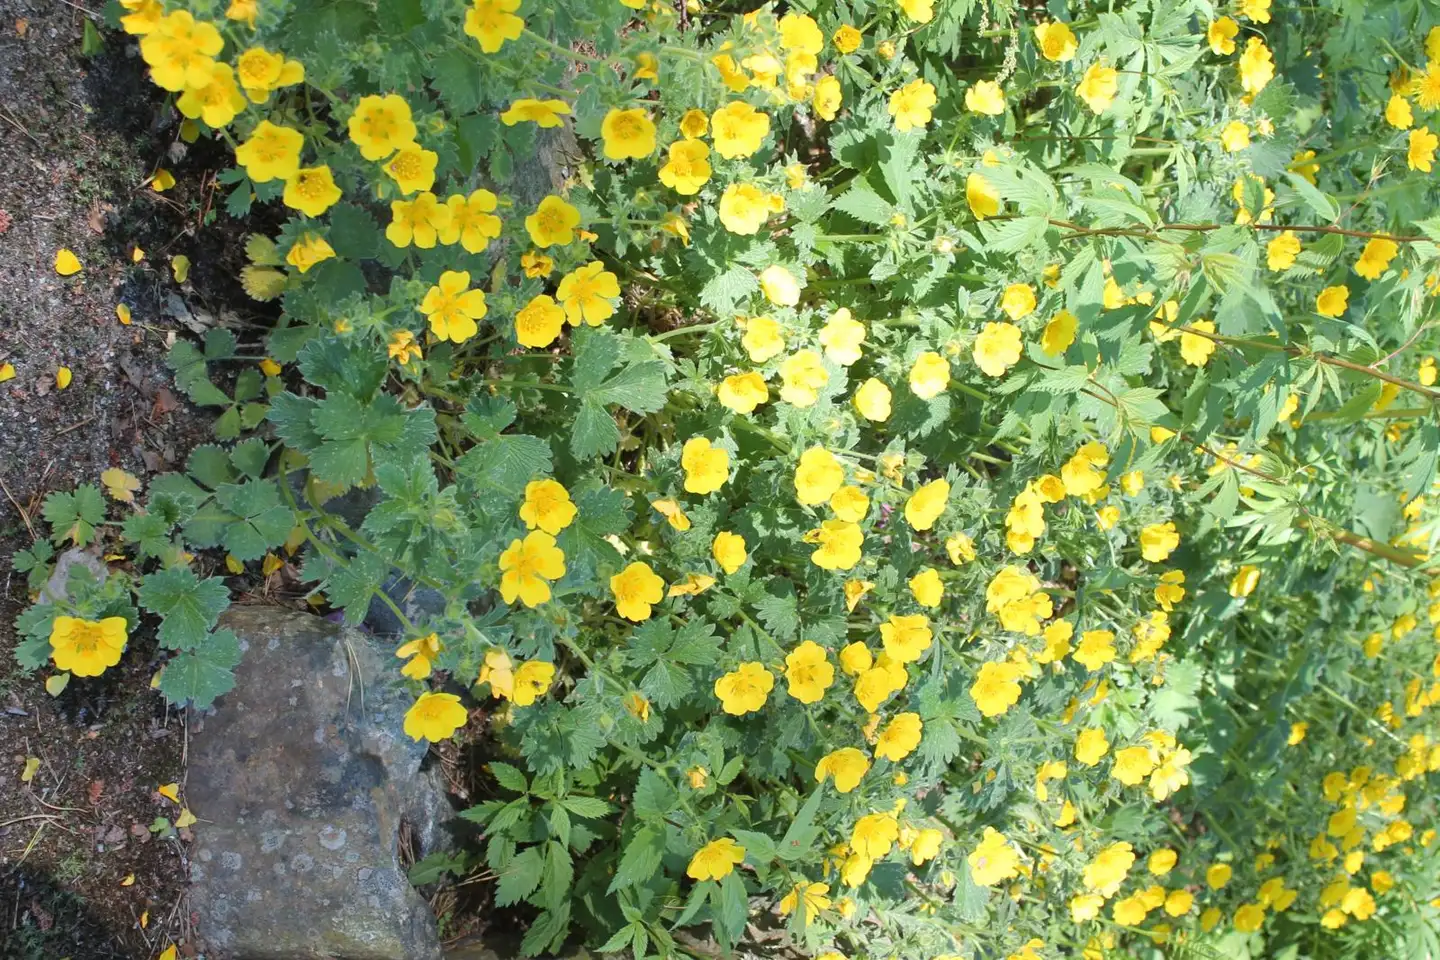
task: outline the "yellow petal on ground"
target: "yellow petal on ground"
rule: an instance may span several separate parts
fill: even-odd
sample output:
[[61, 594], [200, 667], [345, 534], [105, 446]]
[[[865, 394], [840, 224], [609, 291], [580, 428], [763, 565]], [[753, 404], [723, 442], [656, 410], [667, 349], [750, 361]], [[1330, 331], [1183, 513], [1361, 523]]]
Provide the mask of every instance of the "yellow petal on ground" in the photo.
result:
[[175, 176], [167, 169], [161, 167], [150, 181], [150, 188], [157, 193], [166, 191], [174, 187], [176, 183]]
[[52, 675], [45, 680], [45, 688], [48, 694], [53, 697], [58, 697], [66, 688], [70, 679], [71, 674], [67, 671]]
[[178, 782], [173, 782], [168, 784], [162, 785], [157, 788], [157, 793], [175, 803], [179, 804], [179, 786]]
[[181, 254], [172, 257], [172, 271], [176, 282], [181, 284], [185, 283], [188, 278], [191, 266], [191, 262], [187, 255]]
[[163, 667], [153, 675], [149, 683], [150, 690], [158, 689], [164, 672]]
[[132, 262], [139, 263], [145, 258], [145, 251], [137, 245], [133, 249], [131, 255]]
[[42, 761], [36, 757], [30, 757], [26, 759], [21, 776], [22, 783], [30, 783], [38, 772]]
[[144, 910], [140, 916], [139, 920], [139, 924], [142, 930], [148, 928], [149, 920], [149, 915], [148, 910]]
[[128, 887], [133, 885], [136, 879], [133, 873], [126, 876], [119, 884], [123, 887]]
[[157, 960], [177, 960], [177, 948], [172, 944], [165, 949], [157, 958]]
[[132, 314], [128, 305], [122, 303], [116, 305], [115, 312], [118, 321], [123, 325], [130, 325], [132, 322]]
[[6, 362], [0, 365], [0, 384], [14, 378], [16, 374], [15, 369], [12, 363]]
[[243, 563], [232, 555], [227, 553], [224, 561], [227, 569], [232, 575], [239, 575], [244, 573], [244, 567]]
[[69, 386], [72, 381], [72, 372], [68, 367], [62, 366], [57, 369], [55, 377], [57, 389], [63, 390]]
[[134, 503], [134, 493], [141, 489], [141, 482], [137, 477], [120, 468], [109, 468], [101, 473], [101, 481], [110, 497], [121, 502]]
[[62, 248], [56, 252], [54, 264], [55, 272], [62, 276], [71, 276], [81, 271], [82, 265], [74, 252], [67, 248]]
[[187, 808], [183, 808], [180, 814], [177, 818], [174, 824], [176, 828], [185, 828], [190, 826], [197, 822], [197, 819], [191, 811]]

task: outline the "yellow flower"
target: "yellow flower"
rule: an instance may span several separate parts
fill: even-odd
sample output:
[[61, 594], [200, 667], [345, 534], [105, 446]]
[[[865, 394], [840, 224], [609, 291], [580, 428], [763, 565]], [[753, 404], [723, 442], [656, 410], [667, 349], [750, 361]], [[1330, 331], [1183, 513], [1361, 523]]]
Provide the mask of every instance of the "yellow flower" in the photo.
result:
[[1287, 270], [1292, 267], [1298, 254], [1301, 250], [1301, 242], [1295, 234], [1288, 232], [1282, 232], [1269, 242], [1266, 247], [1267, 263], [1268, 269], [1274, 272], [1279, 272]]
[[858, 819], [852, 829], [850, 847], [855, 854], [871, 860], [877, 860], [887, 855], [893, 847], [899, 835], [899, 825], [895, 816], [884, 812], [869, 814]]
[[672, 143], [668, 149], [668, 161], [659, 169], [659, 177], [662, 183], [684, 196], [695, 195], [711, 176], [712, 170], [708, 161], [709, 147], [698, 139], [686, 139]]
[[1250, 146], [1250, 131], [1246, 124], [1237, 120], [1232, 120], [1221, 130], [1221, 143], [1226, 152], [1231, 153], [1246, 149]]
[[1227, 885], [1232, 875], [1232, 869], [1229, 864], [1223, 863], [1212, 864], [1207, 870], [1205, 877], [1207, 885], [1212, 889], [1218, 890]]
[[1348, 287], [1342, 284], [1325, 288], [1318, 296], [1316, 302], [1316, 312], [1325, 317], [1336, 318], [1340, 316], [1346, 311], [1349, 292]]
[[972, 347], [972, 357], [981, 370], [990, 377], [1000, 377], [1021, 358], [1023, 349], [1020, 329], [1009, 322], [987, 322]]
[[1434, 157], [1437, 147], [1440, 143], [1440, 138], [1430, 132], [1427, 127], [1420, 127], [1410, 132], [1408, 141], [1407, 162], [1409, 169], [1428, 173], [1432, 171]]
[[812, 350], [802, 350], [788, 358], [781, 364], [779, 372], [783, 382], [780, 392], [781, 399], [797, 407], [809, 407], [818, 400], [818, 391], [828, 383], [829, 376], [818, 353]]
[[857, 362], [862, 357], [862, 345], [865, 341], [867, 332], [864, 324], [854, 319], [849, 309], [842, 307], [833, 313], [818, 334], [819, 343], [825, 348], [826, 357], [837, 364], [848, 366]]
[[829, 505], [839, 519], [849, 522], [858, 523], [862, 521], [868, 512], [870, 502], [868, 497], [860, 487], [849, 486], [843, 487], [832, 495], [829, 501]]
[[571, 108], [566, 101], [555, 99], [542, 100], [527, 98], [514, 100], [509, 108], [500, 114], [500, 121], [509, 127], [524, 122], [532, 122], [542, 129], [563, 127], [562, 117], [571, 113]]
[[904, 688], [908, 678], [904, 665], [895, 661], [885, 652], [875, 659], [874, 666], [858, 675], [855, 684], [855, 693], [857, 700], [866, 711], [872, 713], [892, 694]]
[[1115, 659], [1114, 634], [1107, 630], [1094, 630], [1081, 633], [1081, 641], [1073, 655], [1073, 659], [1085, 666], [1087, 670], [1092, 672]]
[[52, 647], [52, 657], [57, 668], [81, 677], [99, 676], [108, 668], [117, 664], [127, 642], [128, 622], [122, 617], [108, 617], [95, 621], [62, 615], [53, 619], [49, 640]]
[[605, 116], [601, 129], [604, 156], [608, 159], [618, 161], [647, 157], [654, 152], [656, 144], [654, 123], [643, 108], [621, 109], [612, 108]]
[[652, 605], [660, 602], [664, 595], [664, 582], [645, 562], [635, 561], [609, 579], [609, 587], [615, 599], [617, 610], [623, 618], [636, 622], [648, 620], [652, 614]]
[[414, 740], [444, 741], [467, 722], [468, 713], [456, 694], [427, 692], [421, 695], [407, 711], [403, 725], [404, 732]]
[[940, 851], [945, 835], [937, 828], [924, 828], [917, 832], [911, 846], [910, 852], [913, 865], [919, 866], [935, 858]]
[[713, 446], [708, 439], [701, 437], [691, 437], [682, 448], [681, 464], [686, 474], [684, 489], [689, 493], [708, 494], [720, 489], [728, 479], [729, 469], [729, 455], [727, 451]]
[[502, 572], [501, 583], [501, 595], [505, 603], [511, 604], [518, 598], [527, 607], [534, 607], [551, 599], [551, 591], [547, 581], [557, 580], [565, 575], [565, 560], [563, 551], [557, 547], [554, 536], [539, 530], [533, 530], [523, 540], [515, 539], [499, 557], [499, 567]]
[[1308, 723], [1304, 722], [1293, 722], [1287, 737], [1287, 746], [1295, 746], [1302, 742], [1308, 733]]
[[819, 702], [834, 679], [834, 667], [829, 663], [826, 649], [813, 641], [805, 640], [786, 656], [786, 678], [790, 695], [805, 704]]
[[248, 49], [239, 56], [236, 65], [238, 80], [246, 95], [252, 102], [263, 104], [268, 102], [271, 92], [282, 87], [295, 85], [304, 81], [305, 75], [304, 65], [298, 61], [288, 60], [282, 53], [268, 51], [264, 47], [256, 46]]
[[879, 625], [885, 652], [898, 663], [907, 663], [917, 661], [932, 644], [933, 636], [928, 619], [925, 615], [921, 614], [903, 616], [892, 614], [886, 623]]
[[576, 516], [577, 511], [565, 487], [553, 479], [528, 481], [524, 490], [524, 501], [519, 511], [519, 517], [530, 531], [537, 528], [553, 536], [569, 526]]
[[957, 533], [946, 539], [945, 545], [947, 552], [952, 563], [958, 566], [975, 560], [976, 555], [974, 545], [971, 537], [964, 533]]
[[[873, 658], [867, 646], [862, 642], [857, 641], [846, 646], [840, 653], [839, 658], [842, 669], [847, 675], [858, 676], [873, 667]], [[863, 587], [866, 581], [851, 581]], [[868, 588], [861, 593], [868, 592]], [[872, 583], [869, 588], [874, 588]]]
[[235, 154], [236, 160], [245, 170], [248, 177], [256, 183], [268, 182], [275, 179], [288, 180], [298, 173], [304, 137], [299, 131], [263, 120], [256, 126], [247, 140], [236, 147]]
[[927, 567], [908, 581], [908, 585], [914, 598], [919, 605], [927, 607], [939, 607], [944, 594], [944, 587], [938, 572], [933, 568]]
[[1388, 100], [1384, 115], [1387, 122], [1396, 129], [1405, 130], [1409, 129], [1414, 123], [1413, 112], [1408, 101], [1402, 95], [1394, 94]]
[[998, 116], [1005, 112], [1005, 95], [1002, 87], [994, 81], [980, 80], [968, 89], [965, 96], [965, 105], [968, 112], [990, 116]]
[[888, 112], [894, 119], [895, 128], [901, 133], [927, 125], [932, 117], [932, 109], [937, 101], [935, 88], [927, 81], [916, 79], [891, 94], [888, 101]]
[[[1180, 351], [1182, 359], [1190, 366], [1204, 367], [1216, 348], [1216, 342], [1210, 338], [1183, 330], [1180, 334]], [[1214, 322], [1207, 320], [1194, 320], [1188, 325], [1195, 330], [1211, 334], [1215, 329]]]
[[738, 716], [761, 709], [774, 685], [774, 677], [761, 663], [755, 662], [741, 663], [737, 670], [726, 674], [716, 680], [714, 686], [714, 694], [721, 700], [722, 708], [727, 714]]
[[471, 8], [466, 12], [464, 32], [477, 40], [482, 51], [487, 54], [499, 51], [505, 42], [518, 39], [524, 28], [524, 19], [514, 15], [520, 6], [520, 0], [472, 0]]
[[[855, 613], [855, 608], [864, 598], [865, 594], [869, 593], [877, 587], [873, 580], [846, 580], [845, 585], [845, 611]], [[854, 643], [844, 649], [848, 650]]]
[[912, 528], [918, 531], [928, 531], [944, 512], [947, 504], [950, 487], [945, 479], [936, 479], [923, 485], [907, 499], [904, 511], [906, 519]]
[[204, 85], [187, 86], [175, 103], [177, 108], [186, 118], [203, 120], [207, 125], [218, 129], [231, 123], [238, 114], [246, 109], [247, 101], [236, 80], [233, 68], [226, 63], [216, 63], [211, 67], [209, 79]]
[[694, 854], [687, 868], [687, 876], [698, 881], [719, 880], [729, 875], [737, 865], [743, 861], [746, 851], [732, 839], [726, 837], [709, 842]]
[[820, 527], [812, 530], [803, 538], [806, 543], [814, 544], [818, 546], [810, 558], [816, 565], [828, 570], [849, 570], [860, 560], [863, 542], [863, 533], [858, 525], [840, 520], [824, 520]]
[[840, 463], [830, 452], [819, 446], [809, 448], [802, 453], [794, 478], [797, 492], [797, 499], [802, 505], [813, 506], [827, 502], [844, 484], [844, 471]]
[[1424, 72], [1414, 81], [1418, 104], [1425, 110], [1433, 110], [1440, 106], [1440, 63], [1435, 62], [1436, 58], [1431, 57], [1432, 62], [1427, 65]]
[[829, 884], [819, 883], [810, 883], [802, 880], [793, 886], [790, 892], [779, 902], [779, 911], [782, 916], [786, 916], [794, 912], [797, 906], [803, 904], [806, 924], [813, 923], [820, 912], [831, 905], [831, 901], [826, 895], [830, 889]]
[[525, 307], [518, 311], [514, 319], [517, 340], [521, 345], [535, 347], [546, 347], [559, 336], [566, 318], [564, 310], [550, 296], [542, 294], [534, 297]]
[[366, 160], [377, 161], [387, 158], [403, 146], [413, 143], [418, 132], [412, 118], [411, 108], [403, 97], [396, 94], [381, 95], [369, 95], [361, 98], [347, 124], [349, 138], [355, 143]]
[[1078, 318], [1067, 310], [1060, 310], [1047, 324], [1042, 334], [1041, 349], [1048, 356], [1060, 356], [1073, 344], [1078, 326]]
[[125, 32], [132, 35], [144, 35], [152, 32], [158, 27], [164, 16], [164, 9], [159, 0], [120, 0], [121, 7], [130, 12], [120, 17], [120, 23]]
[[341, 191], [334, 182], [331, 170], [326, 164], [314, 167], [298, 169], [293, 176], [287, 179], [281, 200], [286, 206], [299, 211], [309, 217], [319, 217], [341, 198]]
[[879, 734], [876, 743], [875, 752], [877, 756], [895, 762], [902, 760], [917, 748], [922, 738], [923, 724], [919, 714], [912, 712], [903, 712], [896, 715]]
[[977, 847], [967, 858], [973, 882], [980, 886], [992, 886], [1013, 878], [1019, 874], [1019, 856], [1004, 835], [987, 826]]
[[470, 273], [463, 271], [446, 271], [441, 274], [438, 284], [430, 288], [418, 309], [428, 320], [431, 331], [438, 339], [461, 343], [476, 335], [478, 328], [476, 321], [484, 318], [488, 311], [484, 291], [469, 289]]
[[968, 206], [978, 221], [997, 215], [1001, 208], [1001, 200], [998, 190], [980, 173], [972, 173], [967, 176], [966, 187], [966, 195]]
[[1112, 775], [1122, 783], [1130, 786], [1139, 785], [1155, 768], [1155, 760], [1149, 748], [1145, 746], [1133, 746], [1115, 751]]
[[728, 376], [722, 381], [717, 390], [717, 397], [724, 406], [738, 414], [750, 414], [761, 404], [768, 402], [769, 398], [768, 387], [764, 378], [758, 373], [752, 372]]
[[1260, 37], [1252, 36], [1247, 42], [1247, 46], [1239, 61], [1239, 69], [1242, 87], [1247, 94], [1253, 95], [1258, 94], [1274, 77], [1274, 63], [1272, 55]]
[[1178, 861], [1178, 854], [1173, 850], [1166, 847], [1153, 851], [1147, 862], [1147, 868], [1152, 875], [1163, 876], [1169, 873]]
[[933, 10], [934, 0], [899, 0], [899, 5], [903, 13], [911, 20], [922, 24], [930, 22], [933, 17]]
[[550, 689], [555, 673], [555, 664], [543, 661], [527, 661], [514, 671], [512, 701], [518, 706], [528, 706]]
[[1250, 596], [1258, 584], [1261, 572], [1258, 567], [1246, 564], [1240, 567], [1230, 581], [1228, 591], [1233, 598], [1241, 598]]
[[1027, 316], [1035, 309], [1036, 301], [1033, 287], [1028, 284], [1010, 284], [1004, 291], [1001, 302], [1001, 308], [1012, 321], [1018, 321]]
[[1111, 844], [1100, 851], [1084, 868], [1082, 878], [1086, 889], [1093, 891], [1103, 897], [1113, 896], [1120, 888], [1136, 858], [1131, 843], [1121, 841]]
[[682, 136], [688, 139], [697, 139], [705, 135], [709, 128], [709, 117], [704, 111], [697, 109], [690, 109], [683, 114], [679, 122], [679, 126]]
[[448, 205], [440, 203], [435, 194], [421, 191], [413, 200], [397, 200], [391, 202], [392, 219], [385, 232], [390, 243], [398, 248], [406, 248], [413, 243], [417, 248], [432, 249], [443, 236], [449, 234], [454, 214]]
[[550, 195], [541, 200], [535, 213], [526, 217], [525, 226], [533, 244], [541, 249], [556, 245], [566, 246], [573, 241], [575, 229], [580, 223], [580, 214], [578, 210], [558, 196]]
[[502, 227], [501, 219], [493, 214], [498, 206], [498, 198], [491, 191], [481, 188], [473, 191], [468, 196], [459, 194], [448, 197], [446, 203], [448, 222], [439, 228], [439, 238], [442, 243], [452, 244], [458, 241], [468, 253], [483, 253], [491, 240], [499, 237]]
[[412, 360], [423, 358], [423, 351], [419, 344], [415, 342], [413, 331], [402, 329], [394, 333], [390, 342], [387, 346], [387, 354], [389, 358], [395, 359], [403, 366], [407, 366]]
[[892, 397], [890, 389], [881, 381], [873, 377], [868, 379], [857, 389], [853, 399], [853, 404], [857, 412], [872, 422], [885, 422], [891, 414], [891, 405]]
[[846, 24], [838, 28], [832, 37], [832, 43], [840, 54], [845, 55], [852, 53], [860, 47], [863, 39], [861, 32], [853, 26]]
[[1019, 700], [1022, 690], [1017, 680], [1020, 674], [1020, 667], [1014, 663], [990, 661], [982, 664], [978, 674], [969, 691], [971, 697], [982, 714], [988, 718], [1002, 715]]
[[1066, 23], [1059, 21], [1048, 21], [1034, 26], [1035, 37], [1042, 56], [1047, 60], [1053, 62], [1067, 62], [1073, 59], [1078, 49], [1078, 43], [1074, 33]]
[[827, 74], [819, 79], [815, 84], [812, 95], [812, 105], [817, 116], [826, 121], [833, 121], [837, 115], [843, 101], [842, 91], [838, 78], [831, 74]]
[[758, 277], [762, 292], [770, 303], [777, 306], [797, 306], [800, 296], [800, 287], [797, 279], [784, 267], [777, 265], [772, 265], [765, 268]]
[[1118, 74], [1114, 68], [1095, 63], [1088, 68], [1076, 88], [1076, 95], [1085, 102], [1088, 107], [1094, 114], [1099, 115], [1111, 106], [1118, 91]]
[[163, 16], [151, 31], [141, 36], [140, 47], [142, 59], [150, 66], [153, 83], [165, 90], [178, 93], [189, 87], [203, 87], [209, 80], [215, 57], [223, 50], [224, 41], [218, 29], [211, 23], [197, 20], [186, 10], [178, 10]]
[[492, 696], [509, 699], [513, 692], [513, 665], [507, 653], [500, 649], [492, 649], [486, 652], [484, 661], [478, 673], [477, 684], [489, 684]]
[[1179, 546], [1180, 538], [1174, 522], [1165, 523], [1148, 525], [1141, 530], [1139, 541], [1143, 558], [1151, 562], [1163, 562]]
[[1239, 8], [1242, 16], [1259, 23], [1269, 23], [1271, 18], [1269, 11], [1271, 0], [1238, 0]]
[[746, 562], [747, 556], [746, 544], [743, 536], [730, 532], [719, 532], [712, 543], [712, 555], [719, 564], [726, 574], [733, 574]]
[[335, 251], [325, 238], [313, 232], [307, 231], [302, 233], [287, 253], [286, 262], [296, 267], [302, 275], [317, 264], [335, 256]]
[[735, 101], [715, 111], [711, 117], [712, 138], [717, 153], [725, 159], [736, 159], [748, 157], [758, 151], [770, 128], [770, 117], [745, 101]]
[[562, 303], [567, 318], [572, 325], [579, 325], [582, 321], [591, 326], [598, 326], [615, 313], [612, 300], [619, 297], [620, 291], [617, 277], [604, 269], [604, 265], [599, 261], [593, 261], [574, 270], [563, 278], [557, 288], [556, 297]]
[[729, 232], [741, 235], [752, 235], [758, 232], [772, 213], [776, 212], [775, 205], [772, 200], [773, 195], [767, 193], [752, 183], [730, 183], [722, 194], [718, 208], [720, 222]]
[[1226, 56], [1233, 54], [1236, 48], [1235, 39], [1239, 31], [1239, 25], [1235, 20], [1227, 16], [1222, 16], [1208, 25], [1207, 32], [1207, 42], [1212, 52], [1217, 55]]
[[1074, 754], [1077, 761], [1088, 767], [1094, 767], [1109, 751], [1109, 743], [1103, 728], [1096, 727], [1082, 730], [1077, 736], [1074, 749]]
[[648, 724], [650, 716], [650, 701], [638, 692], [632, 692], [622, 700], [626, 710], [642, 724]]
[[416, 143], [412, 142], [400, 146], [392, 156], [382, 164], [382, 170], [395, 182], [403, 195], [408, 195], [417, 191], [428, 191], [434, 185], [438, 154], [422, 147]]
[[662, 499], [651, 502], [652, 507], [664, 517], [671, 527], [682, 532], [691, 529], [691, 522], [677, 501], [672, 499]]

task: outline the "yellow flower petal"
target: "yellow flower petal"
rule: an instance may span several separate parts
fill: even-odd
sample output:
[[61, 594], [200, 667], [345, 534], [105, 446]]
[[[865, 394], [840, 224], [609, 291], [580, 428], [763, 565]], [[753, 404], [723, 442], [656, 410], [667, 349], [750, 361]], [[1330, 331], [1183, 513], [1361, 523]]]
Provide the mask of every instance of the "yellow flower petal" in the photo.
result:
[[179, 785], [176, 781], [158, 787], [156, 792], [175, 803], [179, 804]]
[[174, 187], [176, 183], [174, 175], [167, 169], [161, 167], [150, 181], [150, 188], [157, 193], [166, 191]]
[[63, 390], [69, 386], [72, 380], [72, 372], [68, 367], [62, 366], [57, 369], [55, 377], [57, 389]]
[[188, 277], [191, 266], [191, 262], [187, 255], [181, 254], [172, 258], [172, 271], [176, 282], [181, 284], [185, 283]]
[[115, 305], [115, 313], [118, 320], [122, 325], [130, 325], [132, 322], [132, 314], [128, 305], [123, 303]]
[[55, 257], [54, 266], [56, 273], [62, 276], [70, 276], [82, 270], [82, 265], [74, 252], [67, 248], [58, 249]]

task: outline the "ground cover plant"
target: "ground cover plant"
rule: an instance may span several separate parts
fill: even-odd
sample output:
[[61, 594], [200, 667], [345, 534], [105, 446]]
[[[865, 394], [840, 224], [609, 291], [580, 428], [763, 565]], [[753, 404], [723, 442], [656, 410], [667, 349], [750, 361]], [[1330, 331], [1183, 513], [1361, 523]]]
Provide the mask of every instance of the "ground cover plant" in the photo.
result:
[[[51, 536], [17, 559], [39, 589], [58, 547], [98, 543], [125, 560], [114, 576], [23, 614], [18, 659], [57, 685], [113, 668], [146, 613], [172, 654], [156, 682], [171, 701], [209, 706], [229, 688], [239, 644], [216, 624], [229, 592], [203, 553], [268, 575], [295, 556], [314, 603], [357, 622], [379, 601], [405, 625], [395, 661], [417, 693], [405, 732], [437, 742], [483, 722], [495, 745], [494, 796], [462, 814], [485, 829], [482, 847], [428, 865], [429, 874], [493, 875], [498, 904], [530, 907], [527, 953], [573, 944], [649, 957], [726, 952], [771, 929], [804, 955], [854, 957], [1434, 956], [1436, 944], [1435, 798], [1440, 581], [1433, 578], [1440, 219], [1430, 217], [1440, 79], [1440, 15], [1416, 2], [1235, 3], [812, 2], [753, 9], [634, 1], [121, 2], [112, 12], [184, 119], [179, 137], [217, 137], [234, 146], [228, 215], [283, 209], [284, 228], [251, 236], [245, 290], [282, 308], [278, 325], [254, 343], [223, 329], [173, 347], [170, 365], [192, 402], [214, 411], [216, 441], [143, 489], [121, 474], [46, 501]], [[443, 611], [413, 622], [387, 587], [398, 577], [444, 596]], [[326, 507], [356, 489], [374, 498], [358, 524]]]

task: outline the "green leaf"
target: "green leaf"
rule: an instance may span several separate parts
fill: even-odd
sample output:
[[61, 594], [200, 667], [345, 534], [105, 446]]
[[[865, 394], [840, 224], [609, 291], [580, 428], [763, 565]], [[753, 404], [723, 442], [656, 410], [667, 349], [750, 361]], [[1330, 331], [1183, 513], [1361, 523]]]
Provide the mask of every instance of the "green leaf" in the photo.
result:
[[539, 846], [530, 846], [514, 856], [500, 873], [495, 890], [495, 902], [497, 906], [510, 906], [525, 899], [536, 890], [541, 881], [545, 863]]
[[163, 618], [158, 634], [160, 642], [171, 649], [191, 650], [205, 642], [209, 631], [214, 627], [220, 614], [230, 605], [229, 593], [222, 579], [214, 577], [201, 580], [188, 568], [179, 567], [151, 574], [145, 578], [138, 595], [142, 608]]
[[605, 801], [595, 797], [570, 796], [563, 798], [559, 801], [568, 811], [576, 816], [589, 819], [598, 819], [606, 816], [612, 809], [611, 805]]
[[881, 197], [863, 180], [856, 178], [849, 189], [833, 202], [834, 208], [864, 223], [879, 226], [884, 226], [889, 224], [896, 211], [893, 205]]
[[611, 893], [627, 887], [641, 886], [651, 881], [659, 868], [665, 848], [664, 827], [644, 826], [637, 831], [626, 846], [615, 875], [607, 890]]
[[241, 661], [241, 651], [238, 639], [233, 632], [226, 630], [211, 634], [192, 649], [181, 652], [166, 663], [159, 682], [160, 692], [173, 704], [180, 706], [188, 702], [198, 709], [205, 709], [212, 705], [215, 699], [231, 690], [235, 684], [233, 669]]
[[546, 849], [543, 874], [537, 904], [547, 909], [555, 910], [568, 900], [574, 874], [572, 859], [564, 844], [555, 840], [546, 842]]
[[728, 315], [734, 313], [740, 305], [760, 289], [757, 277], [750, 270], [738, 265], [733, 265], [725, 271], [713, 277], [702, 286], [699, 292], [699, 303], [717, 315]]
[[1333, 223], [1339, 219], [1340, 211], [1336, 202], [1302, 177], [1292, 172], [1286, 172], [1285, 176], [1291, 186], [1324, 223]]
[[819, 834], [819, 829], [813, 822], [824, 792], [823, 784], [814, 789], [799, 811], [777, 847], [776, 854], [782, 859], [789, 861], [808, 855], [815, 839]]
[[290, 507], [280, 504], [280, 495], [275, 482], [270, 480], [247, 480], [240, 484], [224, 484], [216, 488], [216, 498], [220, 505], [237, 516], [239, 521], [228, 526], [224, 533], [224, 544], [227, 551], [242, 561], [258, 559], [270, 548], [284, 543], [296, 523]]
[[651, 769], [647, 767], [641, 770], [632, 801], [634, 814], [639, 820], [661, 822], [674, 808], [678, 801], [678, 796], [674, 787], [664, 778]]
[[337, 256], [354, 260], [376, 258], [380, 253], [382, 236], [380, 228], [373, 218], [360, 207], [342, 202], [329, 210], [329, 229], [326, 236]]
[[67, 539], [77, 546], [86, 546], [95, 539], [95, 527], [105, 520], [105, 504], [99, 488], [90, 484], [78, 486], [73, 492], [58, 492], [50, 494], [45, 500], [42, 510], [43, 517], [52, 527], [51, 540], [57, 544]]
[[524, 774], [514, 766], [501, 762], [495, 761], [490, 763], [487, 768], [503, 788], [524, 794], [528, 792], [529, 784]]
[[598, 403], [586, 400], [581, 406], [571, 427], [571, 451], [577, 460], [583, 461], [612, 453], [619, 442], [621, 435], [613, 417]]

